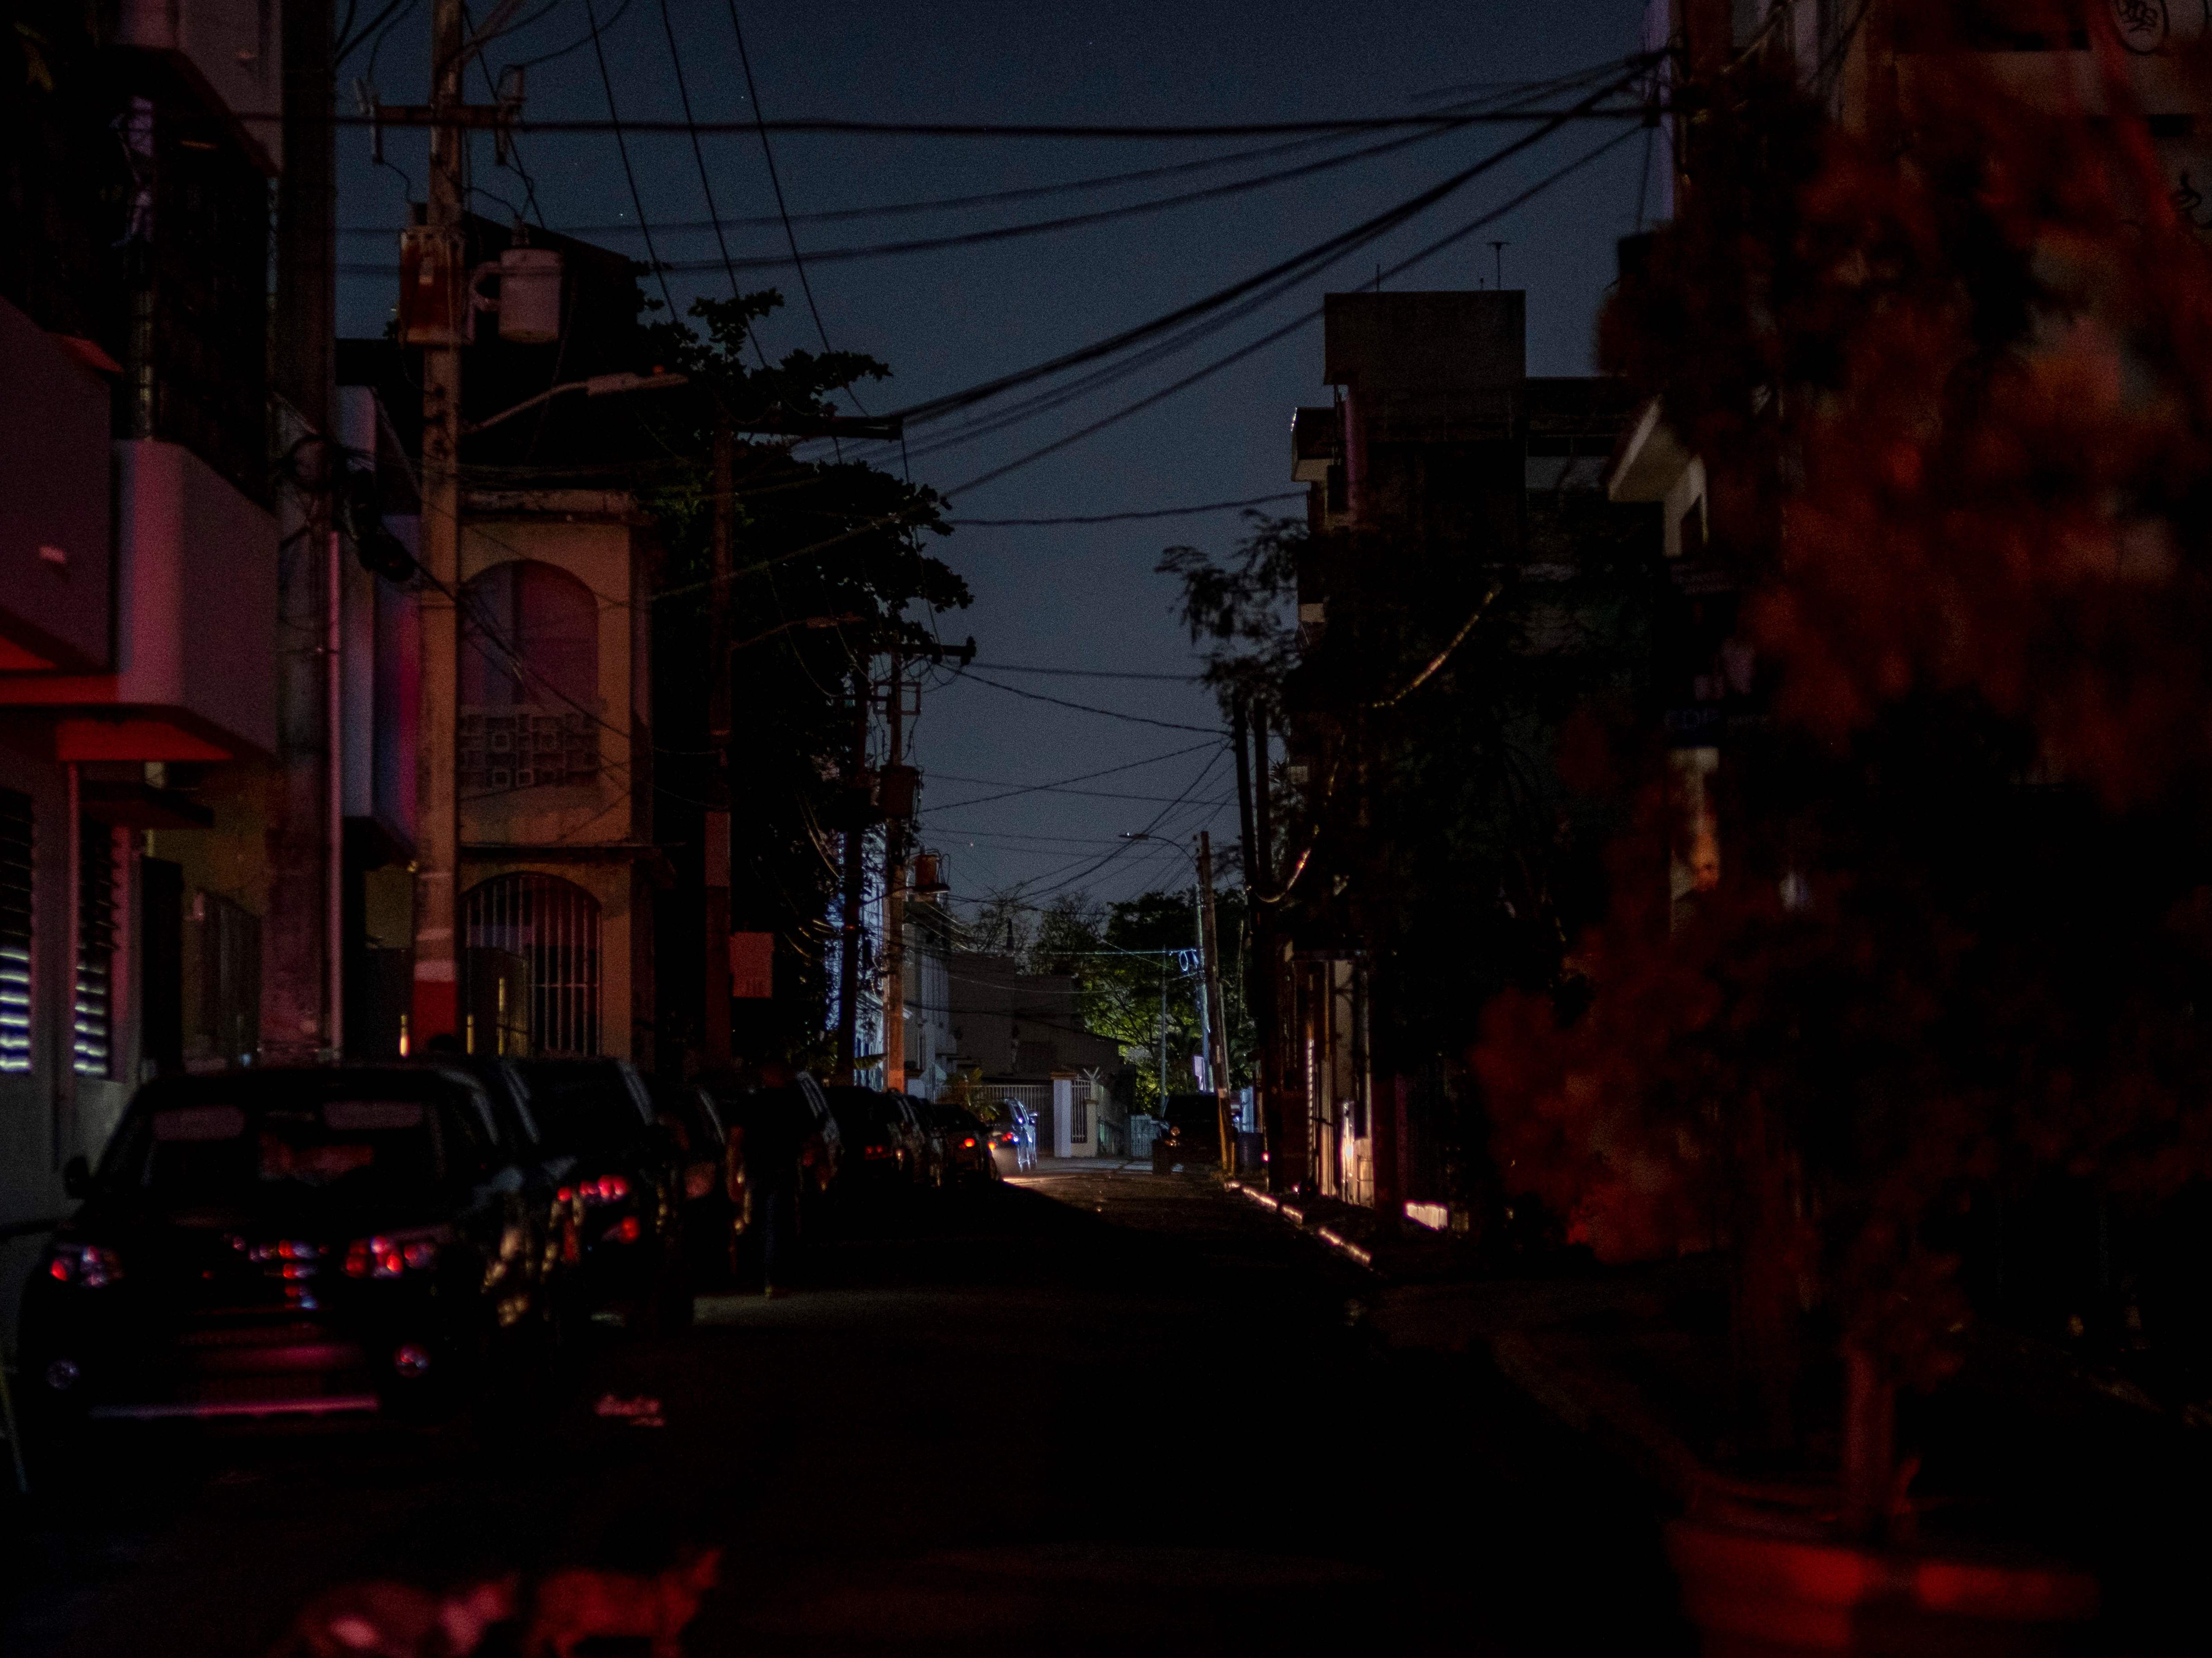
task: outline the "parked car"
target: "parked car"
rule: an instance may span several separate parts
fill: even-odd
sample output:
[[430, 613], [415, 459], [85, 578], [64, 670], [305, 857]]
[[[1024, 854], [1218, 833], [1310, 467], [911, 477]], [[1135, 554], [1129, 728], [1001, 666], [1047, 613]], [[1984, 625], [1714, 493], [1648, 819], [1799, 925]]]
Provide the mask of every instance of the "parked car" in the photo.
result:
[[921, 1105], [944, 1145], [948, 1178], [956, 1181], [990, 1181], [997, 1178], [999, 1173], [992, 1154], [991, 1131], [971, 1110], [952, 1102], [939, 1102]]
[[932, 1162], [925, 1133], [903, 1096], [854, 1086], [830, 1086], [820, 1090], [839, 1129], [845, 1154], [839, 1185], [851, 1193], [878, 1197], [890, 1192], [907, 1193], [917, 1189], [927, 1181]]
[[687, 1263], [695, 1282], [723, 1279], [734, 1270], [737, 1243], [741, 1227], [742, 1177], [737, 1161], [738, 1154], [713, 1096], [699, 1084], [653, 1077], [645, 1080], [659, 1127], [672, 1137], [679, 1151], [681, 1226]]
[[902, 1092], [889, 1096], [906, 1115], [917, 1139], [921, 1160], [919, 1185], [933, 1189], [943, 1188], [951, 1175], [950, 1157], [945, 1138], [927, 1102]]
[[[476, 1054], [432, 1062], [447, 1068], [464, 1071], [485, 1089], [501, 1142], [520, 1174], [523, 1189], [534, 1224], [533, 1252], [543, 1316], [556, 1321], [573, 1298], [562, 1293], [563, 1256], [569, 1232], [574, 1195], [562, 1196], [575, 1163], [574, 1155], [549, 1147], [529, 1107], [529, 1089], [514, 1060]], [[556, 1328], [551, 1333], [556, 1339], [566, 1333]]]
[[482, 1085], [459, 1071], [398, 1066], [340, 1069], [271, 1069], [156, 1081], [138, 1090], [93, 1172], [80, 1157], [64, 1169], [66, 1186], [82, 1204], [55, 1232], [24, 1292], [20, 1345], [28, 1409], [52, 1422], [416, 1410], [477, 1398], [501, 1360], [527, 1363], [541, 1331], [532, 1254], [537, 1231], [523, 1180]]
[[693, 1294], [682, 1237], [683, 1153], [674, 1136], [658, 1123], [645, 1081], [628, 1062], [613, 1059], [533, 1059], [515, 1062], [529, 1090], [528, 1105], [548, 1150], [575, 1159], [556, 1198], [563, 1209], [568, 1280], [580, 1311], [612, 1315], [633, 1328], [682, 1327], [692, 1318]]

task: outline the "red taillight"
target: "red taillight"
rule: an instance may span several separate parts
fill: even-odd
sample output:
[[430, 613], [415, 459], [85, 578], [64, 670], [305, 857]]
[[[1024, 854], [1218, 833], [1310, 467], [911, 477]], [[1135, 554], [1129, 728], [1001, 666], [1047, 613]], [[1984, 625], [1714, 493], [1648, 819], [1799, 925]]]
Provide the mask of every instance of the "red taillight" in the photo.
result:
[[963, 1140], [963, 1148], [974, 1148], [976, 1145], [976, 1140], [972, 1137], [968, 1137]]
[[866, 1158], [874, 1160], [889, 1160], [896, 1156], [894, 1149], [887, 1145], [871, 1145], [865, 1147], [863, 1155]]
[[556, 1200], [564, 1205], [574, 1201], [577, 1194], [576, 1187], [563, 1185], [556, 1190]]
[[629, 1182], [620, 1175], [609, 1175], [592, 1180], [586, 1180], [573, 1187], [562, 1187], [556, 1193], [557, 1200], [566, 1203], [580, 1197], [588, 1207], [627, 1198], [630, 1191]]
[[48, 1271], [51, 1277], [57, 1281], [65, 1283], [70, 1280], [72, 1274], [70, 1265], [64, 1259], [58, 1257], [50, 1262]]
[[[349, 1277], [388, 1278], [399, 1277], [410, 1270], [424, 1271], [435, 1265], [438, 1246], [428, 1239], [402, 1242], [381, 1236], [352, 1241], [348, 1247], [343, 1270]], [[295, 1275], [288, 1268], [286, 1277]]]
[[607, 1230], [604, 1236], [606, 1241], [624, 1243], [636, 1242], [641, 1238], [642, 1230], [641, 1220], [635, 1215], [626, 1217]]

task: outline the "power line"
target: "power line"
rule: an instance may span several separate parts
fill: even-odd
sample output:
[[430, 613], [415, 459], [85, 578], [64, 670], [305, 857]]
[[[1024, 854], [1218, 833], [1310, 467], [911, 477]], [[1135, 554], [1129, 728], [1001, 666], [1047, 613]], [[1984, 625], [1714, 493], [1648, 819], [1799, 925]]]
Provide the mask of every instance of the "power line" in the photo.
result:
[[[1112, 513], [1036, 518], [981, 519], [956, 518], [945, 520], [950, 525], [963, 527], [1036, 527], [1092, 525], [1193, 516], [1215, 512], [1253, 507], [1305, 497], [1306, 490], [1302, 489], [1241, 500], [1211, 502], [1176, 507], [1129, 511]], [[1037, 671], [1075, 671], [1058, 670], [1034, 670]]]
[[[935, 810], [950, 811], [969, 805], [984, 804], [1032, 793], [1058, 791], [1071, 784], [1084, 782], [1181, 757], [1215, 745], [1212, 743], [1204, 743], [1045, 784], [1014, 786], [1003, 793], [950, 803]], [[979, 784], [998, 784], [1001, 780], [967, 777], [939, 772], [935, 776]]]
[[[617, 108], [614, 91], [608, 70], [593, 0], [584, 0], [592, 26], [590, 37], [605, 95], [624, 174], [650, 257], [657, 269], [659, 262], [653, 242]], [[672, 320], [676, 315], [676, 310], [665, 273], [659, 280]]]
[[[858, 137], [1166, 142], [1302, 135], [1352, 135], [1420, 127], [1442, 128], [1464, 125], [1517, 125], [1570, 120], [1621, 120], [1642, 124], [1650, 114], [1645, 106], [1600, 108], [1590, 103], [1561, 110], [1508, 110], [1463, 115], [1439, 114], [1208, 125], [1126, 125], [876, 122], [829, 118], [698, 122], [698, 131], [707, 136], [757, 133]], [[688, 136], [691, 128], [678, 119], [516, 118], [508, 125], [513, 131], [552, 134], [595, 135], [619, 131], [632, 136]], [[325, 119], [343, 128], [417, 124], [388, 111], [380, 115], [333, 114]], [[240, 112], [238, 118], [250, 123], [277, 120], [281, 111]]]
[[[509, 69], [528, 70], [568, 55], [586, 45], [594, 44], [601, 27], [595, 24], [593, 30], [579, 37], [566, 46], [505, 66]], [[623, 0], [603, 27], [611, 31], [620, 22], [635, 0]]]
[[1054, 894], [1089, 878], [1128, 852], [1133, 847], [1146, 844], [1145, 837], [1151, 835], [1201, 785], [1221, 759], [1220, 751], [1211, 756], [1181, 797], [1161, 811], [1146, 827], [1083, 870], [1050, 887], [1023, 892], [1024, 896], [1032, 899]]
[[[1097, 190], [1225, 167], [1273, 156], [1292, 154], [1340, 141], [1345, 135], [1333, 132], [1231, 151], [1217, 156], [1055, 182], [959, 196], [849, 208], [795, 212], [787, 216], [791, 223], [842, 222], [933, 213]], [[785, 221], [780, 215], [663, 222], [659, 228], [661, 234], [723, 229], [780, 227]], [[1616, 67], [1610, 62], [1547, 82], [1499, 84], [1531, 93], [1570, 90]], [[634, 222], [561, 227], [558, 234], [577, 236], [636, 233]], [[389, 226], [341, 226], [340, 235], [388, 238]], [[1503, 99], [1495, 98], [1455, 106], [1451, 112], [1462, 113]], [[611, 32], [623, 13], [619, 9], [603, 27]], [[587, 33], [563, 51], [590, 44]], [[393, 4], [412, 4], [414, 0], [393, 0]]]
[[[732, 298], [739, 297], [739, 283], [714, 202], [708, 170], [704, 161], [702, 143], [694, 117], [667, 0], [659, 0], [659, 9], [686, 125], [690, 128], [690, 143], [710, 221], [714, 226], [722, 267], [728, 277]], [[638, 229], [644, 228], [641, 215]]]
[[[1310, 325], [1323, 315], [1323, 307], [1316, 307], [1283, 325], [1175, 382], [1070, 434], [942, 492], [951, 500], [1066, 447], [1176, 394]], [[1434, 255], [1520, 207], [1574, 172], [1596, 160], [1636, 135], [1631, 131], [1621, 133], [1559, 169], [1499, 207], [1474, 219], [1382, 274], [1393, 276]]]
[[[1045, 793], [1091, 799], [1158, 803], [1171, 798], [1142, 793], [1043, 786], [1008, 792], [1012, 795], [1024, 795], [1038, 793]], [[952, 811], [992, 800], [1005, 799], [1008, 795], [997, 795], [948, 803], [943, 805], [931, 808], [933, 811]], [[939, 773], [935, 774], [945, 778], [951, 774]]]
[[1402, 202], [1293, 256], [1158, 318], [1046, 361], [917, 404], [897, 412], [908, 424], [934, 419], [1070, 368], [1108, 356], [1230, 304], [1256, 289], [1326, 264], [1363, 246], [1451, 196], [1465, 185], [1550, 136], [1574, 117], [1629, 82], [1625, 76], [1590, 94], [1574, 109], [1548, 117], [1540, 127]]
[[770, 129], [760, 103], [735, 0], [727, 0], [727, 8], [739, 54], [748, 97], [755, 114], [752, 127], [758, 138], [793, 266], [825, 354], [832, 350], [799, 248], [769, 136]]
[[948, 677], [947, 684], [971, 681], [1018, 697], [1121, 720], [1170, 729], [1216, 734], [1214, 729], [1132, 714], [1120, 711], [1079, 703], [1001, 683], [964, 669]]
[[1093, 670], [985, 662], [977, 662], [970, 665], [996, 672], [1011, 672], [1078, 677], [1190, 683], [1200, 683], [1203, 675], [1131, 671]]
[[[816, 249], [801, 258], [794, 240], [788, 253], [731, 258], [718, 221], [710, 221], [723, 247], [720, 260], [670, 260], [660, 269], [684, 275], [717, 270], [767, 270], [798, 266], [805, 286], [804, 264], [838, 263], [896, 257], [987, 245], [1127, 220], [1198, 203], [1253, 191], [1364, 161], [1449, 135], [1450, 128], [1421, 131], [1343, 154], [1245, 179], [1147, 200], [1041, 220], [899, 241]], [[361, 274], [361, 266], [348, 266], [349, 274]], [[396, 264], [374, 268], [397, 270]], [[641, 227], [624, 228], [635, 234]]]
[[[802, 211], [788, 215], [792, 222], [822, 223], [919, 215], [1118, 187], [1122, 185], [1225, 167], [1252, 160], [1296, 152], [1340, 141], [1335, 134], [1264, 145], [1197, 160], [1057, 182], [952, 197], [842, 209]], [[775, 228], [783, 222], [777, 215], [663, 223], [662, 233], [696, 233], [714, 228]], [[563, 228], [560, 234], [579, 236], [635, 233], [635, 223], [619, 222]], [[349, 226], [338, 228], [341, 235], [386, 237], [392, 234], [388, 226]]]

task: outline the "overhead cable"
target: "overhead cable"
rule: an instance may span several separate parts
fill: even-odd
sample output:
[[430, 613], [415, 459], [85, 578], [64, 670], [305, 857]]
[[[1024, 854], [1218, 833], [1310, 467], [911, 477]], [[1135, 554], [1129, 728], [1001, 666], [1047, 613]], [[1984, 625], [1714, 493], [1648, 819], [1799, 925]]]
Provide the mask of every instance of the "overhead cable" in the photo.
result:
[[950, 525], [963, 527], [1037, 527], [1093, 525], [1191, 516], [1221, 511], [1255, 507], [1295, 499], [1304, 499], [1307, 492], [1303, 488], [1250, 498], [1174, 507], [1127, 511], [1111, 513], [1034, 518], [954, 518], [945, 520]]
[[[1598, 108], [1594, 100], [1561, 110], [1512, 110], [1486, 112], [1470, 117], [1429, 114], [1291, 121], [1194, 125], [1026, 124], [889, 122], [825, 118], [699, 122], [698, 130], [705, 135], [736, 135], [764, 131], [772, 134], [1015, 140], [1177, 141], [1370, 132], [1465, 125], [1519, 125], [1569, 120], [1621, 120], [1642, 124], [1648, 116], [1644, 106]], [[515, 131], [556, 134], [593, 135], [621, 131], [632, 136], [687, 136], [691, 129], [679, 119], [517, 118], [509, 125]], [[398, 125], [392, 110], [379, 115], [335, 114], [329, 120], [343, 128]], [[240, 112], [241, 121], [270, 121], [280, 118], [279, 111]]]
[[917, 404], [896, 412], [908, 425], [935, 419], [1016, 388], [1121, 351], [1152, 337], [1225, 306], [1255, 290], [1296, 273], [1310, 272], [1368, 244], [1457, 192], [1467, 185], [1534, 145], [1629, 82], [1626, 76], [1588, 94], [1576, 108], [1549, 116], [1538, 128], [1404, 201], [1288, 258], [1157, 318], [1039, 364]]
[[[1070, 434], [942, 492], [949, 501], [1073, 445], [1190, 387], [1321, 319], [1324, 308], [1317, 307], [1175, 382]], [[1635, 135], [1626, 131], [1564, 167], [1495, 210], [1480, 216], [1382, 273], [1394, 276], [1453, 245], [1522, 205], [1571, 173], [1596, 160]]]
[[1065, 700], [998, 683], [975, 673], [968, 667], [947, 676], [946, 684], [969, 680], [1022, 698], [1117, 720], [1168, 729], [1217, 734], [1216, 728], [1159, 720]]
[[[648, 254], [656, 267], [659, 264], [616, 106], [615, 95], [602, 44], [600, 28], [596, 17], [594, 0], [584, 0], [592, 27], [590, 38], [602, 82], [626, 181], [645, 238]], [[677, 313], [665, 273], [659, 278], [664, 301], [672, 319]]]

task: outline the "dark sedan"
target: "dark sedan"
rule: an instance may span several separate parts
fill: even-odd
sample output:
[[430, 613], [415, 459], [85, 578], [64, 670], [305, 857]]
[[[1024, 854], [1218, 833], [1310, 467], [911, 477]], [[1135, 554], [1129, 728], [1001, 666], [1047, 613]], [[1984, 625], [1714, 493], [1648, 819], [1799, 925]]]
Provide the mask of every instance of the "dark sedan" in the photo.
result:
[[741, 1230], [742, 1175], [738, 1150], [712, 1096], [702, 1085], [653, 1076], [645, 1081], [660, 1130], [674, 1141], [680, 1160], [681, 1224], [687, 1261], [696, 1282], [720, 1282], [735, 1271], [738, 1240]]
[[820, 1090], [842, 1137], [843, 1157], [839, 1183], [848, 1190], [879, 1196], [887, 1192], [907, 1193], [927, 1180], [931, 1161], [924, 1133], [902, 1096], [854, 1086], [826, 1086]]
[[399, 1067], [253, 1072], [158, 1081], [139, 1090], [94, 1173], [76, 1158], [65, 1175], [82, 1206], [58, 1230], [25, 1291], [20, 1347], [32, 1408], [52, 1419], [194, 1418], [407, 1410], [477, 1397], [497, 1358], [527, 1359], [538, 1332], [532, 1217], [521, 1174], [502, 1148], [489, 1099], [472, 1079], [455, 1072]]
[[992, 1154], [991, 1131], [974, 1113], [961, 1106], [945, 1102], [921, 1102], [918, 1108], [927, 1114], [944, 1145], [947, 1178], [955, 1181], [992, 1181], [999, 1175]]
[[627, 1062], [611, 1059], [540, 1060], [522, 1060], [515, 1066], [529, 1090], [528, 1105], [548, 1151], [574, 1159], [556, 1197], [562, 1209], [568, 1280], [583, 1311], [637, 1328], [681, 1327], [692, 1317], [692, 1289], [682, 1239], [683, 1153], [675, 1136], [658, 1122], [644, 1080]]

